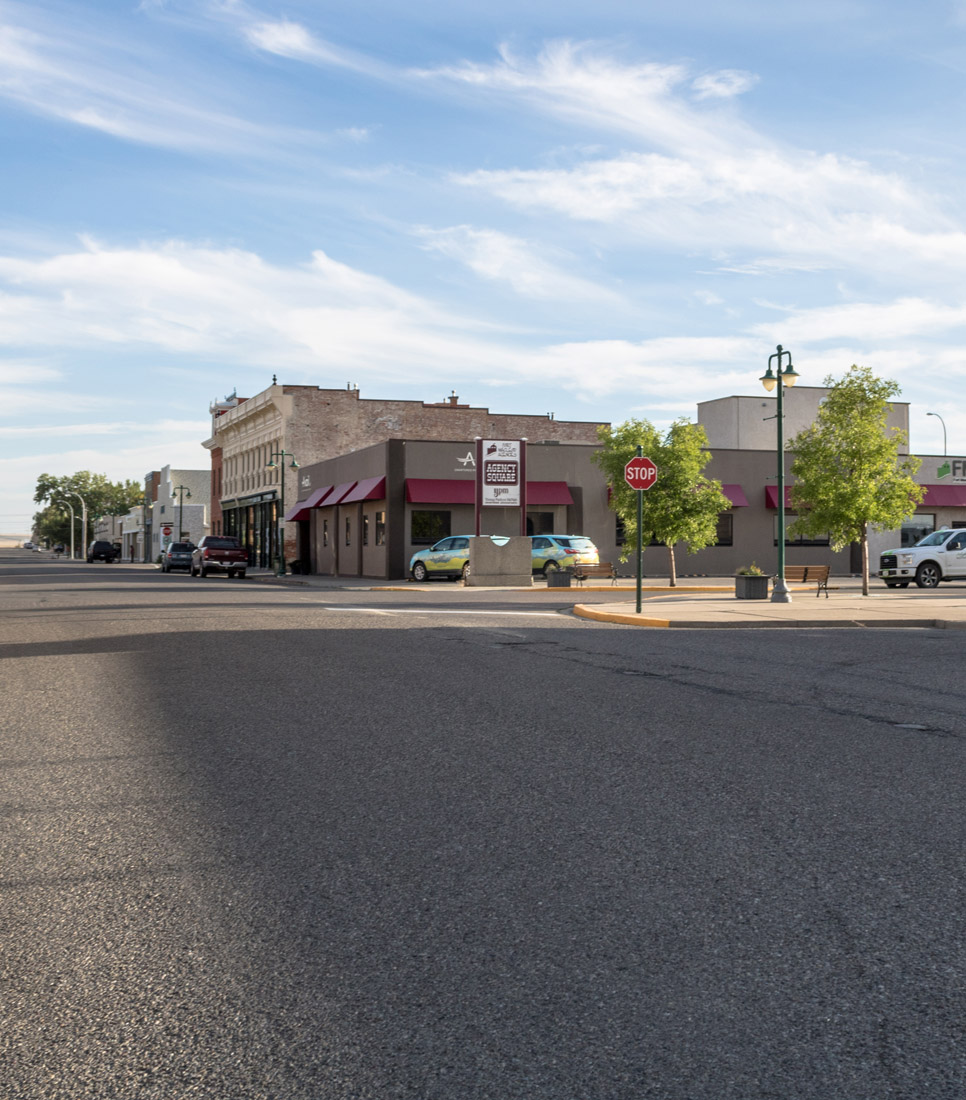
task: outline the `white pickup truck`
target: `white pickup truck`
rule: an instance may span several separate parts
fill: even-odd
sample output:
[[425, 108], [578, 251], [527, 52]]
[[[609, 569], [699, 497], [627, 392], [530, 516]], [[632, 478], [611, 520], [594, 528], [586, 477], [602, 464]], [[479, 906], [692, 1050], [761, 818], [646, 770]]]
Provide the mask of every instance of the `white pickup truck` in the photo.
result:
[[966, 578], [966, 529], [956, 528], [942, 528], [931, 533], [912, 546], [883, 552], [880, 556], [880, 566], [879, 575], [889, 588], [906, 588], [913, 579], [920, 588], [934, 588], [942, 581]]

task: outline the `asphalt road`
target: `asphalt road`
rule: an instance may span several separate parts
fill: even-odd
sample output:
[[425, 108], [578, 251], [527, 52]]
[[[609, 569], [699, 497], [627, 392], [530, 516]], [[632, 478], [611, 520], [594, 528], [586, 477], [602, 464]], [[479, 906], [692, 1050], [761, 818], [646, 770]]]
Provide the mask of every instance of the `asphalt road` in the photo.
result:
[[964, 684], [961, 636], [944, 630], [648, 631], [577, 620], [548, 593], [324, 591], [162, 575], [147, 567], [55, 562], [47, 556], [0, 550], [0, 821], [0, 1095], [16, 1100], [124, 1097], [128, 1100], [393, 1100], [764, 1100], [938, 1100], [966, 1096], [964, 896]]

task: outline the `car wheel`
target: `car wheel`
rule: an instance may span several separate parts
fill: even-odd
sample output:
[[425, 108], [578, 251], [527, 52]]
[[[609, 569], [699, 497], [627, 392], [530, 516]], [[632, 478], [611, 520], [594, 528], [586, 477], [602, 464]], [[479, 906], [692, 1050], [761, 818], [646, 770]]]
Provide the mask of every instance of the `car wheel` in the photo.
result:
[[241, 570], [236, 573], [236, 576], [241, 579], [245, 579], [246, 575], [246, 571], [245, 570]]
[[418, 582], [426, 581], [428, 577], [428, 572], [424, 563], [418, 562], [413, 566], [412, 573], [413, 579]]
[[463, 566], [461, 572], [461, 576], [464, 582], [470, 575], [470, 563], [467, 561]]
[[923, 588], [933, 588], [937, 587], [941, 579], [941, 574], [938, 566], [932, 562], [925, 562], [918, 567], [915, 579], [918, 587]]
[[548, 577], [552, 574], [560, 571], [560, 566], [558, 562], [552, 560], [545, 563], [543, 570], [544, 576]]
[[200, 568], [200, 577], [204, 579], [208, 576], [209, 572], [208, 568], [203, 565]]

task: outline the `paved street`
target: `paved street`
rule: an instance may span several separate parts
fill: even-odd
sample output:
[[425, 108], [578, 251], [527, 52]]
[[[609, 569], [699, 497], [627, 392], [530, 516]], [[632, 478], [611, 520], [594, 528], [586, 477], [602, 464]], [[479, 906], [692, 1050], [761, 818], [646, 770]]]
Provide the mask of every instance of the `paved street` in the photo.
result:
[[572, 593], [483, 591], [442, 584], [422, 592], [288, 586], [160, 574], [153, 567], [56, 562], [46, 555], [0, 550], [0, 670], [3, 707], [0, 861], [0, 1077], [3, 1095], [22, 1100], [122, 1097], [126, 1100], [491, 1100], [952, 1100], [966, 1095], [964, 902], [966, 681], [958, 632], [926, 629], [649, 630], [576, 618]]

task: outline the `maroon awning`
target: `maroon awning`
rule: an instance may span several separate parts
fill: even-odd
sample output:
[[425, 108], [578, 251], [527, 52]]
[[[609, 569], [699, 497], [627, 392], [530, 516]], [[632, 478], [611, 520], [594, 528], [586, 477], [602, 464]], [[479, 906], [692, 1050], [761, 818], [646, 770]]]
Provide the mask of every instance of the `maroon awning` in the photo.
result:
[[370, 500], [380, 500], [386, 497], [385, 486], [386, 478], [381, 476], [361, 480], [341, 502], [345, 504]]
[[331, 493], [333, 486], [329, 485], [314, 491], [304, 502], [305, 507], [310, 508], [320, 507], [327, 496]]
[[[736, 484], [722, 484], [722, 490], [724, 495], [728, 497], [731, 503], [732, 507], [748, 507], [748, 501], [741, 486]], [[777, 490], [774, 497], [777, 503]]]
[[356, 480], [340, 484], [335, 487], [330, 495], [325, 498], [320, 505], [322, 507], [327, 507], [340, 504], [344, 502], [344, 498], [352, 491], [357, 484]]
[[[778, 505], [778, 495], [777, 486], [765, 486], [765, 500], [767, 508], [777, 509]], [[791, 486], [785, 486], [785, 507], [787, 508], [791, 506], [790, 496]]]
[[569, 505], [574, 503], [566, 482], [560, 481], [528, 481], [526, 490], [528, 507], [532, 506]]
[[426, 479], [406, 478], [406, 499], [408, 503], [433, 504], [475, 504], [475, 481], [470, 479]]
[[925, 485], [926, 493], [922, 503], [919, 507], [966, 507], [966, 485], [960, 484], [958, 485]]
[[306, 501], [302, 501], [293, 506], [284, 516], [284, 521], [289, 522], [307, 520], [310, 516], [311, 510]]

